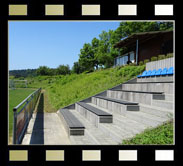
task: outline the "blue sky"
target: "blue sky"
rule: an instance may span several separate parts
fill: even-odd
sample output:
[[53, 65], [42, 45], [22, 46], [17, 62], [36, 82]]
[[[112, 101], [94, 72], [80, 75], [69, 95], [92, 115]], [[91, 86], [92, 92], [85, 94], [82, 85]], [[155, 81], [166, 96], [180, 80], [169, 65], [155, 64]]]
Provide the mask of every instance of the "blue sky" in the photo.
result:
[[89, 43], [93, 38], [98, 36], [103, 30], [108, 31], [109, 29], [114, 30], [119, 26], [120, 21], [102, 22], [91, 22], [87, 21], [79, 22], [73, 22], [59, 21], [55, 22], [49, 21], [50, 22], [30, 21], [10, 21], [9, 24], [9, 70], [26, 69], [34, 69], [39, 67], [45, 65], [51, 68], [55, 68], [62, 64], [72, 66], [74, 62], [78, 61], [80, 50], [83, 46], [84, 43]]

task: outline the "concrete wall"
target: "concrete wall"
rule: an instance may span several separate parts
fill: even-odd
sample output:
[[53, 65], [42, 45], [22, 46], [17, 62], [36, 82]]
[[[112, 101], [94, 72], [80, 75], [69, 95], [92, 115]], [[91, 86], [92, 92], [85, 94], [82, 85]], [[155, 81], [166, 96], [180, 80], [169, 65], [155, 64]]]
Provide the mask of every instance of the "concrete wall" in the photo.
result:
[[146, 70], [151, 70], [156, 69], [156, 70], [160, 68], [162, 68], [162, 69], [166, 67], [167, 68], [174, 66], [172, 67], [176, 66], [174, 64], [174, 57], [171, 58], [163, 59], [164, 60], [155, 61], [147, 63], [146, 64]]
[[174, 83], [147, 83], [149, 84], [141, 83], [137, 83], [135, 84], [123, 84], [122, 86], [122, 90], [126, 90], [139, 91], [156, 92], [163, 92], [169, 94], [173, 94], [174, 92]]
[[76, 103], [76, 110], [83, 116], [88, 120], [94, 125], [97, 127], [98, 127], [99, 123], [99, 116], [98, 116], [93, 113], [89, 111], [83, 107]]

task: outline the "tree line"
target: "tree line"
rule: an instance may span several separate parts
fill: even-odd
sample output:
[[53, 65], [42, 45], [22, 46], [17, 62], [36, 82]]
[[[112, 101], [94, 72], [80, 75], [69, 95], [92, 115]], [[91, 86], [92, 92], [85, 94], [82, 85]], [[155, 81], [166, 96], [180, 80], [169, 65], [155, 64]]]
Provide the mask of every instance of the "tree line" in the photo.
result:
[[114, 60], [117, 56], [122, 55], [127, 51], [127, 48], [124, 48], [118, 49], [113, 46], [122, 40], [120, 39], [123, 39], [134, 33], [145, 32], [156, 31], [173, 30], [173, 23], [171, 22], [121, 22], [119, 26], [116, 30], [102, 31], [98, 38], [94, 37], [90, 43], [85, 43], [81, 49], [80, 50], [79, 58], [78, 62], [75, 62], [73, 67], [75, 73], [81, 73], [85, 71], [92, 71], [96, 70], [100, 68], [108, 68], [113, 66]]
[[173, 23], [171, 22], [121, 22], [116, 30], [103, 31], [99, 34], [98, 38], [94, 37], [91, 41], [90, 43], [85, 43], [81, 49], [80, 48], [79, 58], [77, 62], [74, 62], [73, 67], [70, 69], [69, 65], [60, 65], [56, 68], [55, 69], [47, 67], [48, 66], [40, 66], [36, 71], [32, 71], [32, 75], [64, 75], [73, 73], [77, 73], [77, 74], [85, 72], [91, 72], [97, 70], [101, 68], [108, 68], [113, 66], [114, 59], [118, 56], [123, 54], [128, 50], [125, 48], [118, 49], [114, 47], [115, 44], [119, 42], [123, 39], [134, 33], [156, 31], [173, 30]]

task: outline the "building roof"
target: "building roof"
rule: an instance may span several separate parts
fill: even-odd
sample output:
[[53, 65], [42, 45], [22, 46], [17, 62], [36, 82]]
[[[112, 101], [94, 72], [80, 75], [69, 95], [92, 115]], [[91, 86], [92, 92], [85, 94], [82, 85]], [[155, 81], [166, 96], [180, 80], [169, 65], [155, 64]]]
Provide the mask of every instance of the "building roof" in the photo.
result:
[[168, 33], [172, 33], [173, 36], [173, 31], [171, 30], [168, 31], [153, 31], [147, 32], [135, 33], [129, 36], [122, 40], [113, 47], [119, 48], [124, 47], [126, 47], [127, 46], [136, 44], [136, 41], [138, 38], [139, 42], [148, 40], [157, 36]]

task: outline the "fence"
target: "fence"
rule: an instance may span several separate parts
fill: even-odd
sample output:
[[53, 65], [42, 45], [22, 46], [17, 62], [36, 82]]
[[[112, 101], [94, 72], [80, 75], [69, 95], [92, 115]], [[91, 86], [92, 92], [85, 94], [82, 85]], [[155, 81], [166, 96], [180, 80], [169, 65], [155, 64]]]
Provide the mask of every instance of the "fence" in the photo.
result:
[[13, 131], [13, 144], [20, 144], [22, 140], [25, 133], [27, 127], [32, 116], [33, 111], [38, 100], [39, 94], [40, 96], [41, 89], [41, 88], [35, 91], [31, 94], [24, 100], [13, 109], [14, 113]]
[[147, 63], [146, 64], [146, 70], [151, 70], [156, 69], [157, 71], [160, 67], [162, 69], [166, 67], [166, 68], [173, 67], [174, 67], [174, 58], [166, 58], [168, 59], [164, 59], [160, 60]]

